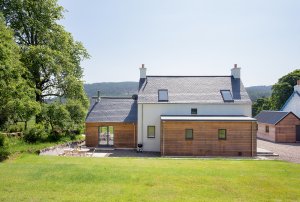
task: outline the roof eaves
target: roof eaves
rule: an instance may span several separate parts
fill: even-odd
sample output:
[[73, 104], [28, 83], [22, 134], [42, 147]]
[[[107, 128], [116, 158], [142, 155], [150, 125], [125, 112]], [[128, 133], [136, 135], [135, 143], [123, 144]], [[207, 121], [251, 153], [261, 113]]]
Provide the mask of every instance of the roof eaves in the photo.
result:
[[281, 121], [287, 116], [290, 114], [294, 115], [299, 121], [300, 119], [300, 118], [292, 112], [288, 112], [288, 113], [274, 124], [275, 125], [276, 125]]

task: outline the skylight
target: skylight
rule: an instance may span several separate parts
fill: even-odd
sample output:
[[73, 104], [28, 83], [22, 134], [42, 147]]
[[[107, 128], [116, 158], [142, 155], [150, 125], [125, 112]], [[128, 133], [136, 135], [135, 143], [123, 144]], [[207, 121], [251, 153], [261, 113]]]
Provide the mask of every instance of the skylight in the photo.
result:
[[164, 102], [163, 101], [167, 102], [168, 100], [168, 90], [164, 89], [160, 89], [159, 91], [158, 89], [158, 101]]
[[219, 91], [221, 92], [224, 102], [233, 102], [234, 101], [230, 90], [223, 90]]

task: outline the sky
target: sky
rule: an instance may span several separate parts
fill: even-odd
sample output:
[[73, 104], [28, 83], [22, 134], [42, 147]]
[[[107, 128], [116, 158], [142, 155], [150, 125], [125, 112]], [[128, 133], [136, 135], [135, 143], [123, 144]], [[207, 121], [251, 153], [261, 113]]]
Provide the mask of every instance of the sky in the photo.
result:
[[84, 70], [84, 79], [85, 83], [132, 81], [139, 81], [139, 68], [143, 63], [147, 69], [147, 75], [230, 75], [230, 70], [236, 63], [241, 69], [241, 76], [245, 86], [266, 85], [271, 85], [277, 82], [279, 78], [296, 69], [300, 69], [300, 0], [253, 0], [249, 1], [235, 0], [106, 0], [58, 0], [59, 4], [67, 10], [64, 14], [65, 18], [59, 22], [70, 32], [76, 40], [81, 41], [91, 56], [91, 58], [82, 62]]

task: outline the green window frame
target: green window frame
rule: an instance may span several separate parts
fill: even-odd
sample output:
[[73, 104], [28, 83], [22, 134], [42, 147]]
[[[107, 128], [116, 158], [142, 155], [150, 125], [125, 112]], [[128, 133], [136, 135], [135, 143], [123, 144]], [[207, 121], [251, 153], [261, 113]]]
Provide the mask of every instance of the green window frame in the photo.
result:
[[147, 129], [147, 138], [155, 138], [155, 126], [148, 126]]
[[185, 139], [188, 140], [193, 140], [193, 129], [185, 129]]
[[221, 140], [226, 140], [227, 138], [227, 130], [225, 129], [219, 129], [218, 132], [218, 139]]

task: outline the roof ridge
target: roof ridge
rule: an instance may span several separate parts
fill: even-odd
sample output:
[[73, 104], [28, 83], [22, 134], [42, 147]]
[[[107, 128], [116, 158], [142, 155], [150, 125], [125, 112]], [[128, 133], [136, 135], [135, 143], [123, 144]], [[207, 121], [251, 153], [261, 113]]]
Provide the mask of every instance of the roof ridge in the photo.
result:
[[132, 96], [101, 96], [100, 99], [133, 99]]
[[186, 76], [182, 75], [148, 75], [145, 77], [233, 77], [230, 75], [184, 75]]

